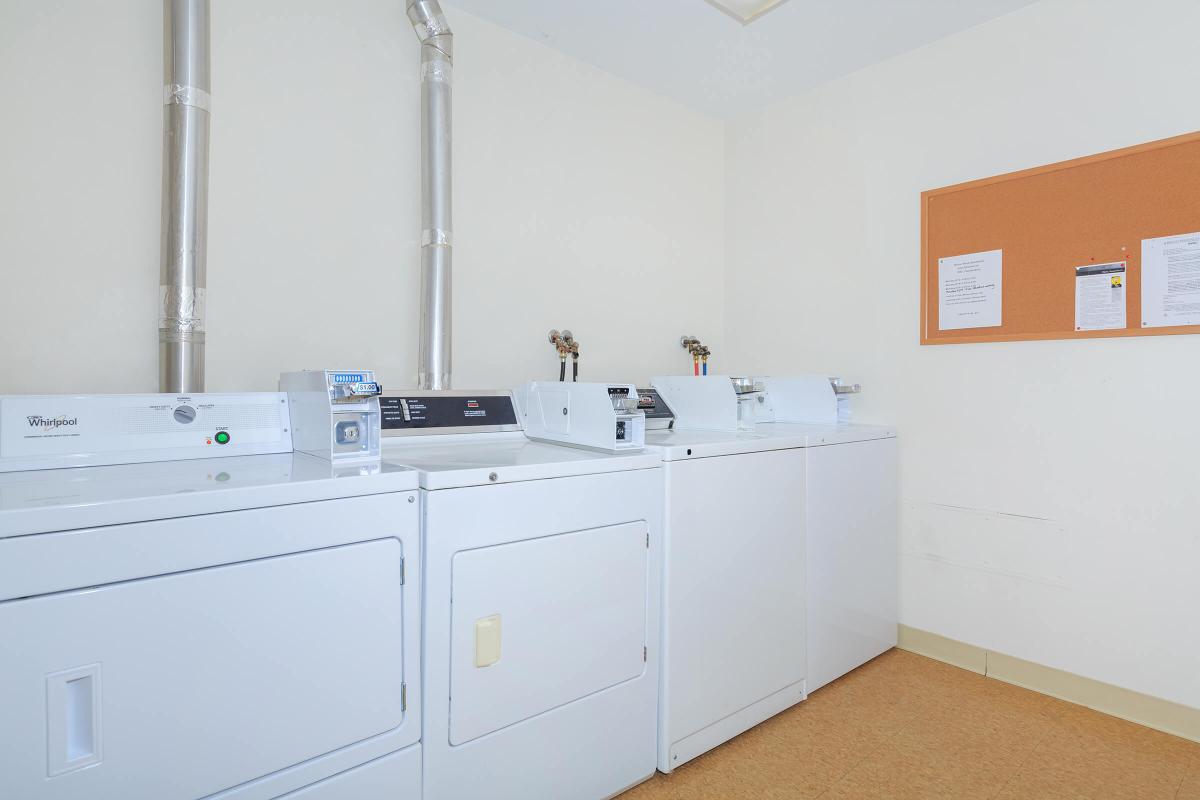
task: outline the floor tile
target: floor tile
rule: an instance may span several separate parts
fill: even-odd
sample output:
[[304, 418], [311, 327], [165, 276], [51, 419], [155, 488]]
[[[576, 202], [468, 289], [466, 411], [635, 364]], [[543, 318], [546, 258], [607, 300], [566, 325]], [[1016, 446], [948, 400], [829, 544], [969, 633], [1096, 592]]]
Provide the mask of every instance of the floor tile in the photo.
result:
[[1176, 796], [1175, 800], [1200, 800], [1200, 754], [1193, 761], [1179, 787]]
[[927, 800], [1200, 800], [1200, 745], [909, 653], [893, 650], [811, 695], [809, 699], [667, 775], [659, 775], [620, 797], [626, 800]]

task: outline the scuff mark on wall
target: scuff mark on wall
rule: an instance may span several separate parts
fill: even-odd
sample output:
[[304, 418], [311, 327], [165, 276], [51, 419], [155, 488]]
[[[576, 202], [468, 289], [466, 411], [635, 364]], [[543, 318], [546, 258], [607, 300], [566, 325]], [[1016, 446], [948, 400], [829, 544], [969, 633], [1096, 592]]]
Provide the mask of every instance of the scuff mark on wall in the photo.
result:
[[907, 501], [902, 504], [901, 535], [902, 555], [1068, 589], [1073, 587], [1071, 575], [1073, 543], [1066, 527], [1052, 519], [1013, 513], [928, 502]]

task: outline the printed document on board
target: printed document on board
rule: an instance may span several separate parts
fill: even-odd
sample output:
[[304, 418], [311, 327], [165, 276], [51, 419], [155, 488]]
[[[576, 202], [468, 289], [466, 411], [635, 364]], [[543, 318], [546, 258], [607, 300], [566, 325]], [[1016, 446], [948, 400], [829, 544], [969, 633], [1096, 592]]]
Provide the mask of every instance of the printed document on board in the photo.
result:
[[1200, 324], [1200, 233], [1187, 234], [1142, 240], [1142, 327], [1155, 327]]
[[1126, 262], [1108, 263], [1076, 267], [1075, 304], [1075, 331], [1085, 331], [1121, 329], [1127, 327], [1126, 301]]
[[950, 330], [1000, 326], [1002, 321], [1002, 249], [939, 259], [939, 307], [938, 318], [939, 330]]

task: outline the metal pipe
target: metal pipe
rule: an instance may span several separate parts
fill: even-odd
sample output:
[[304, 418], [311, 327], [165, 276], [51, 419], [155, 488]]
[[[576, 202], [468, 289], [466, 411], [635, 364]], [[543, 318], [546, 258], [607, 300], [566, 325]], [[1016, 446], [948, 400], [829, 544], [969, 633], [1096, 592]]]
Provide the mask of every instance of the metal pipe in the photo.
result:
[[206, 262], [210, 109], [210, 0], [164, 0], [164, 99], [159, 341], [159, 388], [161, 392], [188, 393], [204, 391]]
[[421, 42], [422, 108], [421, 119], [422, 141], [422, 244], [421, 307], [418, 362], [418, 385], [420, 389], [442, 390], [451, 388], [452, 306], [451, 142], [451, 91], [453, 52], [453, 36], [437, 0], [408, 0], [407, 14]]

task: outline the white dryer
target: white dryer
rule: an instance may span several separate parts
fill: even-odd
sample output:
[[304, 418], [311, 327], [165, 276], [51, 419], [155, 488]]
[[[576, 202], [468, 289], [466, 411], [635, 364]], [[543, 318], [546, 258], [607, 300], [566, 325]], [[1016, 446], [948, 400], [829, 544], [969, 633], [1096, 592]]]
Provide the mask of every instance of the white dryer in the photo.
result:
[[375, 463], [337, 471], [325, 460], [291, 451], [287, 397], [273, 394], [168, 396], [0, 397], [0, 786], [0, 797], [27, 800], [263, 800], [286, 797], [307, 800], [416, 800], [420, 795], [420, 555], [417, 474], [400, 467]]
[[[383, 398], [384, 460], [419, 470], [423, 510], [425, 605], [424, 634], [424, 783], [426, 800], [601, 800], [651, 776], [655, 770], [662, 520], [660, 457], [638, 451], [603, 453], [530, 441], [509, 392], [420, 392]], [[607, 394], [602, 396], [610, 414], [604, 429], [611, 440], [633, 428], [619, 419]]]
[[[761, 380], [749, 382], [750, 391], [737, 392], [728, 376], [656, 378], [639, 397], [651, 427], [645, 442], [664, 459], [665, 525], [663, 647], [658, 766], [665, 773], [804, 699], [813, 690], [895, 645], [897, 598], [895, 431], [887, 428], [836, 424], [837, 402], [827, 378], [773, 381], [778, 391], [769, 394]], [[819, 417], [825, 413], [828, 424], [768, 423], [763, 419]]]

